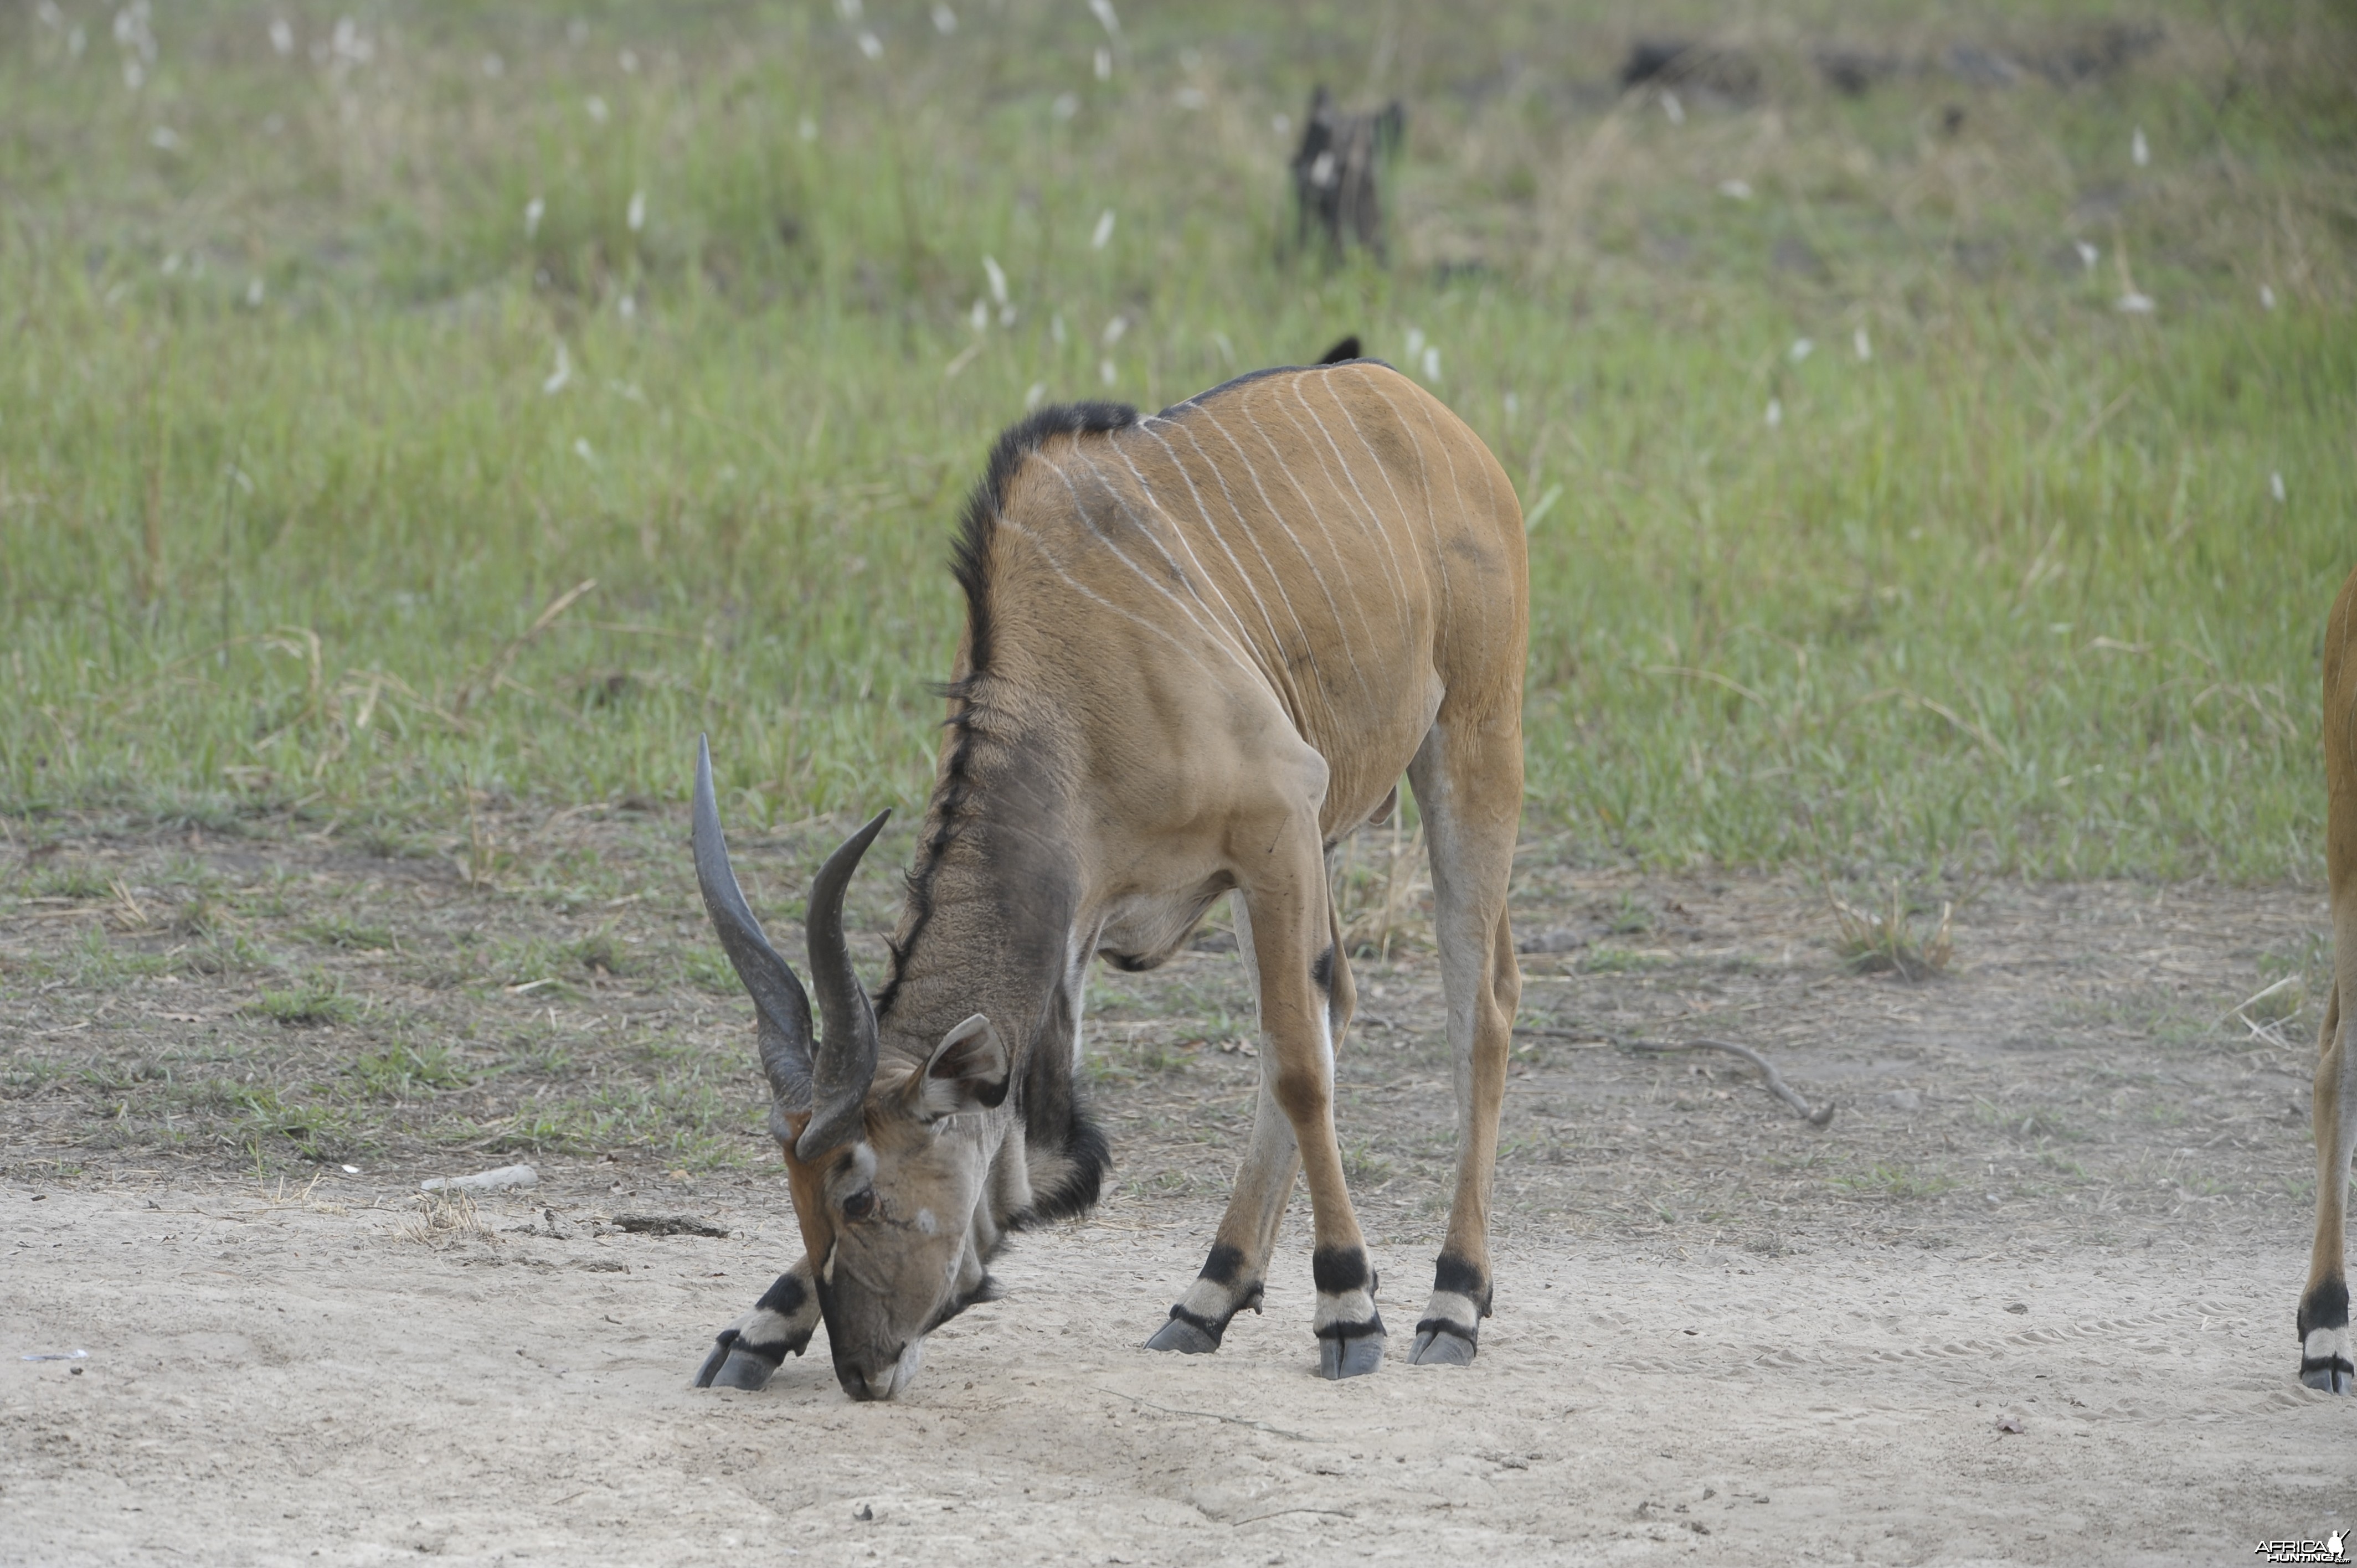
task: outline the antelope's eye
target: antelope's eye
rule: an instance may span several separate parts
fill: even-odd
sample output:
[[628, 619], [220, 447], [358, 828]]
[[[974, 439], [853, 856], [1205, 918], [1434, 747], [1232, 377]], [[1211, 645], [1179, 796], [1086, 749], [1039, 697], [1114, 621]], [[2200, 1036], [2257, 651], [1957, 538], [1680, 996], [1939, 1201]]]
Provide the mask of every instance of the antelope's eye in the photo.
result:
[[872, 1216], [875, 1206], [875, 1196], [872, 1189], [864, 1189], [848, 1196], [842, 1200], [841, 1208], [845, 1219], [854, 1221], [865, 1220]]

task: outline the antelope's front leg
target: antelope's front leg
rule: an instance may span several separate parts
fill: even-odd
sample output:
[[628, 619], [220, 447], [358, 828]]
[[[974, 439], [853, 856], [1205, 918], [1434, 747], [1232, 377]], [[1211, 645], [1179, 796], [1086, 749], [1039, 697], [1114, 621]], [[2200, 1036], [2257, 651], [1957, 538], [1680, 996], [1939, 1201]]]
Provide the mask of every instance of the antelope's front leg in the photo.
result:
[[715, 1345], [699, 1369], [693, 1386], [757, 1391], [764, 1388], [788, 1354], [802, 1355], [820, 1320], [820, 1307], [806, 1256], [780, 1276], [751, 1310], [716, 1336]]
[[1249, 908], [1266, 1050], [1274, 1056], [1274, 1070], [1265, 1062], [1274, 1099], [1291, 1126], [1312, 1200], [1314, 1230], [1312, 1263], [1318, 1302], [1313, 1328], [1320, 1344], [1320, 1374], [1333, 1380], [1372, 1372], [1382, 1364], [1386, 1337], [1375, 1302], [1378, 1284], [1347, 1189], [1332, 1114], [1335, 1045], [1345, 1003], [1337, 994], [1338, 951], [1334, 943], [1323, 862], [1313, 822], [1308, 835], [1297, 835], [1291, 857], [1281, 845], [1271, 860], [1291, 859], [1293, 865], [1271, 866], [1272, 875], [1243, 891]]

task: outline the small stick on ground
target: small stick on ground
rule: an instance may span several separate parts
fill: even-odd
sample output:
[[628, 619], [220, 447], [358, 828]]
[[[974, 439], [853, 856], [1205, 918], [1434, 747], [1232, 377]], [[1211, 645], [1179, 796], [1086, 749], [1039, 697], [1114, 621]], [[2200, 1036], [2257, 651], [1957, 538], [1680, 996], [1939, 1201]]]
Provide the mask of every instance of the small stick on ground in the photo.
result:
[[1586, 1043], [1609, 1044], [1627, 1051], [1664, 1054], [1706, 1049], [1724, 1051], [1740, 1057], [1760, 1070], [1767, 1089], [1793, 1110], [1803, 1121], [1820, 1128], [1829, 1125], [1836, 1108], [1830, 1101], [1821, 1108], [1812, 1108], [1806, 1100], [1791, 1088], [1770, 1060], [1752, 1048], [1728, 1041], [1705, 1038], [1683, 1042], [1625, 1040], [1588, 1031], [1536, 1026], [1516, 1026], [1517, 1035], [1563, 1038]]

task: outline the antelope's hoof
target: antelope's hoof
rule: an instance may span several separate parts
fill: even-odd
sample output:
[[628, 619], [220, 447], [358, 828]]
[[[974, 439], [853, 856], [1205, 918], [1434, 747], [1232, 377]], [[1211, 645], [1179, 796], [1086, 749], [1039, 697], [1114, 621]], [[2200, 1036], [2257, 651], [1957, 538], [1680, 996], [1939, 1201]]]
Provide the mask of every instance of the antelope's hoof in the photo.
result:
[[693, 1386], [699, 1389], [712, 1387], [754, 1391], [763, 1389], [780, 1365], [783, 1357], [766, 1357], [743, 1341], [733, 1328], [722, 1333], [698, 1370]]
[[712, 1380], [712, 1387], [753, 1391], [764, 1389], [781, 1363], [763, 1356], [740, 1344], [733, 1348]]
[[2357, 1391], [2357, 1369], [2347, 1360], [2336, 1356], [2323, 1359], [2304, 1359], [2300, 1369], [2300, 1382], [2310, 1388], [2332, 1393], [2349, 1393]]
[[1470, 1365], [1476, 1358], [1478, 1346], [1476, 1337], [1452, 1326], [1420, 1326], [1407, 1358], [1412, 1365]]
[[1382, 1365], [1386, 1340], [1380, 1331], [1346, 1338], [1321, 1337], [1319, 1375], [1323, 1378], [1335, 1380], [1374, 1373]]
[[1220, 1348], [1220, 1340], [1197, 1324], [1174, 1314], [1146, 1343], [1146, 1348], [1159, 1351], [1169, 1351], [1191, 1355], [1211, 1354]]

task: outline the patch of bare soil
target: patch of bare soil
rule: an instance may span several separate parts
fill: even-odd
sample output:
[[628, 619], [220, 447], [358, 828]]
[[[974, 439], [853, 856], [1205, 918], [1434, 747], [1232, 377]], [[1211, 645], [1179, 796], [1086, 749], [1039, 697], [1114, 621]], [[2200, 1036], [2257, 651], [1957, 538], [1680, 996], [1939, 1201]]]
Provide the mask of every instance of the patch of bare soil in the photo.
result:
[[[1009, 1294], [939, 1331], [911, 1395], [891, 1407], [849, 1405], [819, 1351], [754, 1397], [686, 1390], [705, 1346], [796, 1252], [782, 1178], [762, 1144], [747, 1008], [708, 948], [676, 822], [595, 813], [479, 824], [465, 843], [371, 856], [336, 840], [74, 839], [21, 864], [0, 930], [0, 1562], [738, 1562], [748, 1550], [833, 1562], [1308, 1563], [1484, 1552], [1503, 1561], [2219, 1562], [2347, 1523], [2352, 1405], [2298, 1387], [2292, 1319], [2313, 1185], [2305, 1110], [2326, 922], [2320, 895], [2193, 887], [1996, 886], [1955, 909], [1949, 973], [1920, 983], [1851, 971], [1826, 899], [1788, 880], [1641, 877], [1532, 861], [1517, 884], [1527, 980], [1498, 1178], [1498, 1313], [1469, 1370], [1405, 1367], [1341, 1386], [1315, 1380], [1305, 1210], [1297, 1206], [1265, 1307], [1201, 1360], [1138, 1349], [1201, 1259], [1247, 1119], [1254, 1074], [1249, 993], [1217, 930], [1154, 975], [1103, 975], [1091, 1006], [1091, 1078], [1117, 1155], [1115, 1190], [1087, 1220], [1020, 1240], [996, 1268]], [[1342, 1058], [1339, 1122], [1394, 1326], [1417, 1309], [1444, 1215], [1454, 1132], [1435, 962], [1398, 888], [1358, 898], [1360, 1021]], [[738, 854], [780, 942], [824, 835], [786, 832]], [[1705, 1036], [1763, 1051], [1832, 1124], [1805, 1124], [1733, 1056], [1630, 1049]], [[533, 1192], [467, 1202], [418, 1197], [418, 1178], [520, 1161], [542, 1173]], [[877, 871], [856, 913], [880, 931], [893, 888]], [[626, 1214], [696, 1222], [624, 1230]]]

